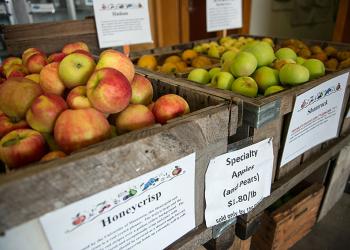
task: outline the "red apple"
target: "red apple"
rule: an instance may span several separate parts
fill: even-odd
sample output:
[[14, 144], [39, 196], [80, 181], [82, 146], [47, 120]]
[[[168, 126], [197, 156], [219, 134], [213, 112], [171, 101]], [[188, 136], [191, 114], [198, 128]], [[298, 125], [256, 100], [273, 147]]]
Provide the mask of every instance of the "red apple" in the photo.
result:
[[22, 120], [17, 122], [12, 120], [7, 116], [4, 114], [0, 114], [0, 139], [8, 133], [14, 130], [22, 128], [30, 128], [25, 120]]
[[7, 73], [11, 66], [15, 64], [20, 65], [22, 64], [22, 59], [18, 57], [9, 57], [5, 59], [2, 64], [2, 72], [5, 77]]
[[82, 109], [72, 110], [68, 109], [61, 113], [56, 122], [54, 130], [54, 138], [57, 143], [65, 153], [70, 153], [74, 151], [106, 139], [110, 136], [110, 126], [107, 120], [103, 114], [92, 108], [87, 109]]
[[131, 87], [128, 81], [122, 73], [114, 69], [110, 68], [104, 68], [94, 72], [94, 73], [90, 78], [87, 84], [87, 95], [93, 107], [100, 111], [104, 113], [117, 113], [121, 111], [127, 107], [129, 103], [131, 96]]
[[85, 85], [91, 75], [94, 71], [96, 66], [94, 60], [89, 56], [79, 53], [72, 53], [64, 58], [59, 65], [59, 69], [58, 73], [60, 78], [63, 82], [67, 88], [73, 88], [80, 85]]
[[148, 106], [147, 104], [148, 109], [153, 112], [153, 108], [155, 103], [153, 102], [151, 102]]
[[66, 100], [68, 105], [71, 109], [79, 109], [90, 108], [92, 107], [91, 103], [87, 97], [87, 93], [86, 86], [77, 86], [69, 92], [69, 93]]
[[151, 103], [153, 98], [153, 88], [152, 84], [146, 77], [136, 74], [135, 74], [134, 78], [131, 83], [132, 93], [132, 95], [130, 103], [135, 104], [140, 104], [147, 105]]
[[26, 68], [21, 64], [14, 64], [6, 71], [6, 75], [5, 75], [7, 79], [11, 77], [24, 77], [26, 76], [28, 72]]
[[29, 73], [39, 73], [43, 67], [47, 64], [47, 60], [46, 55], [39, 50], [35, 48], [29, 48], [31, 49], [27, 49], [22, 55], [23, 65], [27, 68]]
[[33, 102], [26, 114], [26, 119], [29, 125], [34, 129], [40, 132], [45, 133], [49, 133], [53, 131], [54, 126], [55, 122], [58, 117], [60, 113], [67, 109], [67, 105], [64, 99], [60, 96], [52, 94], [46, 93], [37, 97]]
[[82, 42], [74, 42], [76, 43], [71, 43], [64, 46], [62, 50], [62, 54], [63, 53], [67, 55], [72, 53], [78, 50], [83, 50], [89, 52], [89, 49], [86, 43]]
[[189, 106], [185, 99], [182, 98], [182, 97], [175, 94], [167, 94], [157, 99], [154, 105], [153, 110], [154, 116], [155, 114], [156, 121], [162, 124], [165, 124], [167, 120], [186, 114], [190, 112]]
[[36, 97], [42, 94], [42, 90], [38, 84], [29, 79], [25, 78], [11, 78], [6, 80], [3, 84], [0, 85], [0, 109], [8, 116], [17, 120], [20, 120], [24, 118], [27, 111]]
[[61, 62], [66, 55], [65, 53], [59, 52], [60, 53], [55, 53], [51, 54], [48, 58], [48, 63], [57, 62]]
[[66, 154], [64, 152], [60, 151], [52, 151], [48, 153], [42, 157], [40, 161], [44, 162], [53, 160], [54, 159], [66, 157]]
[[116, 118], [116, 127], [118, 134], [119, 134], [143, 128], [149, 126], [153, 125], [155, 123], [155, 119], [153, 114], [145, 105], [139, 104], [130, 104], [127, 108], [120, 112]]
[[58, 95], [62, 95], [65, 89], [65, 85], [64, 84], [61, 80], [58, 73], [59, 68], [59, 64], [58, 62], [54, 62], [47, 65], [41, 70], [40, 75], [40, 85], [44, 92]]
[[28, 164], [39, 160], [45, 155], [46, 151], [46, 146], [45, 141], [42, 135], [38, 132], [34, 130], [28, 129], [18, 129], [13, 131], [12, 131], [3, 137], [0, 141], [0, 157], [10, 169], [14, 169]]
[[97, 71], [98, 69], [107, 68], [113, 68], [121, 72], [128, 80], [131, 84], [133, 78], [134, 78], [135, 73], [135, 69], [133, 64], [131, 60], [124, 54], [118, 51], [110, 49], [103, 51], [100, 55], [100, 57], [96, 67]]

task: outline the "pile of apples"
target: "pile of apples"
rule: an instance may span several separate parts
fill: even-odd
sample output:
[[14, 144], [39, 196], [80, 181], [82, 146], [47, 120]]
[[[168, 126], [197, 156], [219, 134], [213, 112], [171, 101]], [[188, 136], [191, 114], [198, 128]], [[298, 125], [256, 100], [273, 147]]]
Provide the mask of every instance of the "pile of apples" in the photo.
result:
[[63, 157], [75, 151], [87, 146], [124, 133], [149, 126], [157, 122], [163, 124], [168, 120], [189, 112], [189, 104], [181, 97], [174, 94], [163, 95], [153, 103], [153, 88], [151, 83], [146, 77], [136, 74], [134, 67], [130, 59], [122, 53], [111, 49], [106, 50], [101, 53], [96, 63], [86, 44], [82, 42], [78, 42], [65, 45], [61, 52], [52, 54], [48, 58], [41, 50], [34, 48], [30, 48], [23, 52], [22, 57], [11, 57], [4, 60], [1, 66], [0, 103], [0, 159], [7, 165], [8, 169], [15, 169], [39, 160], [45, 161]]
[[322, 61], [314, 58], [306, 59], [300, 57], [290, 48], [280, 48], [275, 52], [271, 44], [265, 41], [254, 41], [248, 43], [237, 51], [231, 50], [224, 53], [221, 58], [221, 68], [213, 68], [209, 71], [200, 68], [192, 70], [188, 76], [188, 80], [207, 85], [211, 87], [229, 90], [242, 95], [250, 97], [257, 97], [259, 93], [267, 96], [281, 91], [290, 86], [298, 85], [325, 75], [325, 67]]
[[166, 57], [163, 63], [159, 62], [154, 55], [149, 54], [143, 55], [138, 59], [137, 64], [139, 67], [154, 71], [157, 71], [168, 74], [189, 72], [190, 68], [205, 68], [210, 67], [214, 62], [209, 58], [196, 52], [195, 50], [191, 49], [186, 49], [182, 53], [170, 55]]

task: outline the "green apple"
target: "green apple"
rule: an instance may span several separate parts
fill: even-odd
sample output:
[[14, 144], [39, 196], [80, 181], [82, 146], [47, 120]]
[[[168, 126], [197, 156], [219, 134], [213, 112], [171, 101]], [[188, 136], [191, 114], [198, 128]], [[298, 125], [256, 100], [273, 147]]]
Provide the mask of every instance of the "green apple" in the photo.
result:
[[203, 84], [205, 84], [209, 83], [210, 79], [210, 76], [207, 70], [200, 68], [196, 68], [191, 71], [188, 76], [188, 80]]
[[266, 66], [262, 66], [256, 70], [253, 77], [258, 85], [260, 91], [263, 93], [265, 90], [266, 89], [271, 86], [276, 85], [279, 83], [279, 74], [278, 70]]
[[210, 79], [214, 79], [213, 78], [217, 73], [221, 72], [221, 69], [217, 67], [215, 67], [209, 70]]
[[243, 50], [244, 51], [252, 53], [256, 58], [257, 60], [257, 65], [258, 67], [270, 65], [274, 60], [275, 59], [275, 55], [273, 49], [269, 43], [261, 41], [256, 41], [246, 45]]
[[63, 82], [66, 87], [70, 89], [80, 85], [85, 85], [91, 75], [95, 69], [96, 65], [92, 57], [81, 53], [73, 53], [68, 55], [60, 62], [58, 72], [60, 78]]
[[225, 43], [229, 42], [233, 40], [231, 37], [228, 36], [220, 38], [219, 42], [221, 45]]
[[225, 72], [219, 72], [212, 78], [211, 85], [214, 87], [221, 89], [230, 90], [232, 85], [232, 83], [234, 80], [234, 78], [231, 73]]
[[198, 45], [194, 46], [193, 50], [199, 53], [204, 53], [205, 51], [205, 50], [202, 45]]
[[295, 63], [302, 65], [304, 63], [306, 59], [305, 59], [302, 57], [297, 57], [295, 61], [297, 62]]
[[309, 70], [305, 67], [301, 65], [288, 63], [283, 66], [280, 71], [279, 74], [280, 81], [284, 84], [296, 85], [304, 83], [308, 81], [309, 79]]
[[220, 52], [218, 46], [212, 45], [209, 48], [208, 52], [208, 56], [216, 58], [220, 58]]
[[273, 63], [273, 68], [274, 68], [278, 70], [279, 70], [286, 64], [291, 63], [295, 64], [296, 62], [292, 59], [276, 59]]
[[224, 64], [225, 61], [231, 61], [231, 63], [239, 51], [240, 50], [236, 48], [232, 50], [229, 50], [223, 53], [223, 55], [222, 55], [220, 60], [221, 64]]
[[258, 92], [258, 86], [254, 79], [250, 77], [239, 77], [232, 83], [232, 87], [231, 90], [236, 93], [239, 94], [250, 97], [256, 97]]
[[275, 86], [271, 86], [266, 89], [264, 93], [264, 96], [266, 96], [279, 92], [284, 90], [284, 87], [283, 87], [279, 85], [273, 85]]
[[310, 80], [312, 80], [320, 77], [325, 75], [325, 67], [322, 61], [321, 61], [317, 59], [307, 59], [302, 65], [308, 69], [310, 74]]
[[285, 47], [287, 48], [280, 48], [280, 49], [276, 51], [275, 56], [279, 59], [291, 59], [295, 61], [297, 57], [297, 55], [291, 48]]
[[248, 52], [240, 51], [235, 57], [230, 67], [230, 70], [233, 75], [237, 77], [245, 76], [249, 76], [254, 72], [257, 67], [257, 60], [254, 55]]

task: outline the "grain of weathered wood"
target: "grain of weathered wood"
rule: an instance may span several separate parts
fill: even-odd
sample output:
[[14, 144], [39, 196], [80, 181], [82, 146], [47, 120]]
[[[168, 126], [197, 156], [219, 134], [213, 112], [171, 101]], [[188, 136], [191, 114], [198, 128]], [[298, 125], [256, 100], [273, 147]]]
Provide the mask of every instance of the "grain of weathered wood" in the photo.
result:
[[251, 237], [245, 240], [241, 240], [241, 239], [237, 237], [236, 236], [232, 245], [229, 249], [230, 250], [249, 250], [251, 245]]
[[318, 219], [321, 220], [331, 209], [342, 196], [350, 173], [350, 143], [344, 147], [341, 151], [337, 160], [335, 167], [331, 173], [331, 178], [327, 188]]

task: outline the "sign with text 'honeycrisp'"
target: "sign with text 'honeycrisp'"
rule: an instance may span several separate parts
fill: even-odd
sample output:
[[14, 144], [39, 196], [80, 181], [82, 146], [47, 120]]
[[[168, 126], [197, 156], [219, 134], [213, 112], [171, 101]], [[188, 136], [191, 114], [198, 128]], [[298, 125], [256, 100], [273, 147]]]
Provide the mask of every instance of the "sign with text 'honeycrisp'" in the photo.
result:
[[345, 91], [347, 84], [349, 73], [345, 73], [327, 81], [298, 96], [297, 97], [295, 102], [286, 140], [283, 151], [281, 162], [282, 167], [287, 163], [302, 154], [309, 149], [325, 141], [333, 138], [338, 135], [338, 129], [344, 96]]
[[194, 196], [195, 182], [195, 152], [172, 163], [122, 184], [114, 187], [45, 215], [40, 220], [52, 250], [70, 249], [75, 250], [149, 249], [163, 249], [195, 227]]
[[148, 5], [148, 0], [94, 0], [93, 3], [96, 25], [98, 36], [99, 44], [101, 48], [111, 47], [131, 44], [135, 44], [152, 42]]
[[210, 161], [205, 178], [205, 193], [206, 205], [205, 216], [207, 228], [243, 214], [247, 213], [253, 209], [262, 199], [270, 194], [273, 163], [274, 156], [273, 155], [272, 139], [268, 139], [236, 151], [230, 152], [217, 157]]
[[242, 0], [206, 0], [206, 11], [207, 31], [209, 32], [229, 29], [242, 28]]

